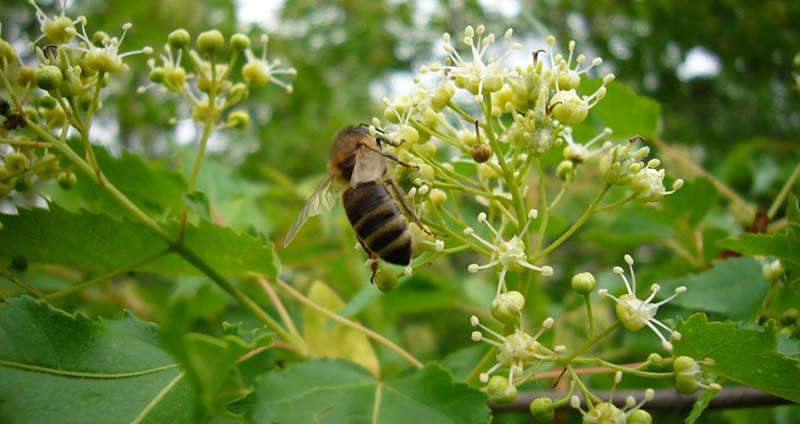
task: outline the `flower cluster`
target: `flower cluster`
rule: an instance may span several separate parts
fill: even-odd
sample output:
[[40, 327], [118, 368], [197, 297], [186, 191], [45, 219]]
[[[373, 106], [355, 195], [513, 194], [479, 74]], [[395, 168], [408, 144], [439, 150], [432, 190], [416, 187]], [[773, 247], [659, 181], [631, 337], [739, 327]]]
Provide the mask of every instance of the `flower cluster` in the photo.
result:
[[583, 417], [582, 422], [586, 424], [647, 424], [652, 423], [652, 418], [647, 411], [640, 409], [645, 403], [652, 400], [655, 394], [654, 390], [649, 388], [645, 390], [642, 400], [637, 403], [636, 399], [632, 396], [626, 397], [625, 404], [622, 408], [618, 408], [613, 402], [616, 385], [620, 383], [622, 379], [622, 373], [618, 371], [615, 375], [610, 395], [609, 401], [592, 404], [590, 399], [586, 399], [588, 410], [584, 410], [581, 406], [581, 401], [579, 397], [573, 395], [570, 400], [570, 405], [575, 409], [579, 411]]

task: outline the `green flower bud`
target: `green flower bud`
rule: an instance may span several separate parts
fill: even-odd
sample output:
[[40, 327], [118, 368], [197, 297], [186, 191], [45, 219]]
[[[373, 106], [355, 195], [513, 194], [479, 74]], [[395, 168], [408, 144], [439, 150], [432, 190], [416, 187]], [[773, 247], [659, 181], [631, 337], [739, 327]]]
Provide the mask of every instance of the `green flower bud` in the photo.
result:
[[566, 90], [577, 89], [580, 84], [581, 79], [578, 73], [573, 70], [568, 71], [559, 73], [558, 78], [558, 86], [560, 90]]
[[29, 165], [29, 161], [26, 155], [22, 153], [18, 152], [13, 152], [6, 155], [5, 159], [5, 163], [6, 167], [10, 174], [16, 174], [21, 172], [27, 169]]
[[641, 409], [636, 409], [628, 415], [626, 424], [652, 424], [652, 418], [650, 414], [646, 411]]
[[596, 279], [591, 273], [587, 272], [583, 272], [573, 276], [571, 280], [571, 285], [574, 290], [579, 293], [583, 295], [588, 295], [595, 289], [596, 285]]
[[5, 60], [5, 64], [11, 64], [16, 63], [18, 59], [18, 55], [15, 48], [8, 42], [4, 40], [0, 40], [0, 64], [1, 66]]
[[241, 51], [245, 50], [249, 48], [251, 44], [250, 38], [246, 35], [241, 33], [235, 33], [231, 38], [230, 42], [233, 49], [237, 51]]
[[237, 83], [232, 86], [230, 91], [229, 98], [229, 102], [232, 104], [236, 104], [247, 99], [249, 95], [249, 90], [246, 84], [242, 83]]
[[168, 43], [170, 47], [176, 50], [180, 50], [189, 45], [191, 41], [190, 34], [184, 29], [178, 29], [171, 32], [168, 36]]
[[48, 94], [46, 94], [38, 98], [38, 102], [39, 106], [45, 109], [51, 109], [57, 106], [57, 102], [53, 97]]
[[63, 81], [63, 75], [61, 71], [58, 67], [50, 65], [45, 65], [38, 68], [35, 72], [34, 78], [37, 86], [42, 89], [48, 91], [56, 89], [60, 87]]
[[77, 184], [77, 179], [76, 174], [70, 171], [71, 172], [64, 172], [58, 175], [57, 180], [60, 187], [65, 190], [69, 190]]
[[29, 175], [25, 174], [16, 178], [16, 182], [14, 188], [16, 191], [21, 193], [26, 192], [31, 189], [33, 185], [33, 181]]
[[540, 397], [532, 401], [529, 406], [530, 411], [536, 422], [543, 424], [552, 422], [554, 416], [555, 406], [553, 400], [547, 397]]
[[63, 44], [69, 42], [77, 34], [72, 19], [66, 16], [62, 16], [55, 19], [45, 19], [43, 26], [43, 31], [47, 38], [58, 44]]
[[437, 206], [442, 206], [447, 199], [447, 193], [442, 190], [434, 188], [430, 193], [429, 198], [432, 203]]
[[492, 149], [488, 144], [484, 143], [476, 143], [470, 148], [470, 152], [473, 159], [478, 163], [482, 163], [488, 161], [492, 154]]
[[93, 34], [91, 41], [95, 46], [104, 46], [107, 41], [111, 38], [106, 32], [102, 31], [98, 31]]
[[434, 158], [437, 150], [435, 144], [431, 142], [425, 142], [417, 145], [416, 150], [420, 155], [430, 159]]
[[243, 77], [248, 84], [255, 86], [263, 86], [268, 84], [272, 79], [272, 73], [268, 66], [262, 60], [253, 60], [244, 65], [242, 69], [242, 73]]
[[659, 354], [654, 352], [647, 356], [647, 363], [651, 365], [659, 365], [663, 362], [663, 357]]
[[54, 178], [58, 174], [60, 167], [59, 161], [57, 156], [51, 153], [47, 153], [36, 161], [32, 166], [32, 172], [42, 179], [49, 179]]
[[433, 95], [431, 99], [431, 105], [436, 111], [443, 109], [452, 98], [455, 93], [456, 89], [455, 85], [450, 81], [448, 80], [441, 83], [434, 91]]
[[198, 50], [202, 53], [210, 55], [223, 48], [224, 44], [224, 36], [217, 30], [211, 30], [209, 31], [203, 32], [198, 35], [196, 43]]
[[491, 310], [492, 316], [500, 322], [506, 324], [513, 324], [520, 318], [520, 314], [525, 304], [525, 300], [522, 294], [517, 291], [509, 291], [509, 292], [498, 294], [493, 300], [491, 304]]
[[376, 286], [381, 292], [386, 293], [391, 291], [399, 285], [399, 279], [395, 272], [387, 268], [383, 268], [379, 269], [375, 277], [375, 282]]
[[693, 358], [686, 356], [679, 356], [673, 360], [673, 367], [675, 374], [675, 382], [676, 388], [680, 393], [687, 394], [695, 393], [700, 388], [698, 378], [701, 371], [699, 365]]
[[17, 83], [21, 86], [27, 86], [35, 84], [35, 79], [36, 69], [32, 67], [28, 66], [21, 66], [18, 72], [17, 79]]
[[185, 81], [186, 75], [185, 71], [183, 67], [168, 67], [165, 71], [164, 77], [165, 81], [173, 87], [179, 89], [183, 86]]
[[553, 95], [550, 102], [550, 106], [556, 119], [568, 125], [575, 125], [584, 121], [588, 115], [589, 107], [588, 103], [579, 96], [575, 90], [562, 90]]
[[397, 135], [400, 141], [404, 141], [406, 143], [410, 146], [415, 145], [420, 139], [420, 135], [416, 128], [410, 125], [402, 125], [397, 131]]
[[484, 179], [499, 178], [500, 174], [491, 166], [485, 163], [479, 163], [477, 169], [477, 171], [480, 178]]
[[776, 259], [776, 260], [766, 264], [762, 265], [762, 274], [765, 280], [769, 282], [776, 282], [782, 277], [785, 272], [785, 270], [780, 260]]
[[517, 388], [512, 384], [509, 381], [505, 376], [493, 376], [489, 381], [487, 390], [490, 401], [499, 404], [509, 403], [513, 402], [517, 395]]
[[241, 129], [245, 128], [249, 125], [250, 119], [250, 115], [245, 111], [239, 110], [237, 111], [233, 111], [228, 114], [227, 119], [226, 125], [230, 126], [234, 128]]
[[556, 176], [563, 181], [572, 181], [575, 176], [575, 166], [573, 161], [569, 160], [565, 160], [560, 162], [556, 169]]
[[155, 67], [150, 71], [149, 76], [150, 81], [151, 81], [158, 84], [163, 82], [166, 74], [165, 69], [162, 67]]
[[423, 182], [431, 183], [434, 181], [435, 175], [435, 171], [431, 165], [426, 164], [418, 164], [419, 169], [410, 173], [409, 176], [412, 181], [419, 177]]

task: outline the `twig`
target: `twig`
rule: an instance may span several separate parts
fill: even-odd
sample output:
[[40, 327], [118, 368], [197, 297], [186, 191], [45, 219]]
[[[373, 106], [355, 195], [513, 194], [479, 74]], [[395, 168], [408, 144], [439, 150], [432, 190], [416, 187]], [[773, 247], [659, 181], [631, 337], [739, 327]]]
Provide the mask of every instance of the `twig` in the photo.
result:
[[299, 333], [285, 308], [274, 289], [269, 284], [266, 279], [261, 276], [257, 276], [257, 279], [261, 286], [267, 294], [271, 302], [276, 309], [284, 324], [291, 334], [295, 334], [298, 338], [302, 338]]
[[797, 179], [800, 174], [800, 163], [798, 163], [794, 169], [792, 173], [788, 179], [784, 184], [768, 210], [767, 214], [768, 218], [772, 219], [775, 215], [780, 207], [783, 203], [791, 188]]
[[351, 327], [363, 333], [367, 336], [386, 346], [401, 356], [417, 368], [422, 368], [425, 366], [412, 355], [390, 340], [358, 323], [345, 318], [319, 305], [306, 297], [301, 293], [286, 283], [279, 279], [273, 280], [284, 290], [299, 301], [325, 315], [341, 324]]
[[[711, 401], [707, 409], [718, 409], [756, 407], [789, 404], [793, 403], [788, 400], [747, 387], [731, 387], [722, 389]], [[656, 390], [653, 400], [647, 402], [643, 408], [647, 410], [656, 410], [671, 411], [678, 413], [688, 411], [701, 394], [682, 395], [674, 389]], [[496, 411], [510, 411], [527, 410], [532, 400], [541, 397], [548, 397], [552, 399], [557, 399], [564, 396], [566, 392], [558, 391], [535, 391], [533, 392], [521, 392], [513, 403], [504, 405], [490, 404], [491, 408]], [[644, 392], [640, 390], [616, 390], [614, 395], [613, 403], [620, 408], [625, 405], [626, 397], [631, 396], [638, 400], [642, 398]], [[595, 391], [596, 396], [604, 400], [609, 399], [610, 391]], [[575, 393], [581, 400], [584, 408], [583, 400], [579, 393]], [[570, 408], [569, 404], [560, 407], [564, 409]]]

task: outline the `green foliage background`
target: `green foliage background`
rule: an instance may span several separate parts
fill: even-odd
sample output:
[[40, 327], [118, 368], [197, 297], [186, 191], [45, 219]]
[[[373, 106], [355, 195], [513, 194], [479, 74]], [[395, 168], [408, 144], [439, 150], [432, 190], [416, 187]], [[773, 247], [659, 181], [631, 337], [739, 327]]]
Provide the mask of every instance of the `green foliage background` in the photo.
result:
[[[266, 309], [269, 303], [257, 281], [240, 271], [244, 269], [279, 275], [305, 293], [317, 279], [329, 285], [345, 303], [339, 314], [353, 318], [402, 345], [423, 361], [440, 361], [458, 378], [463, 378], [483, 352], [469, 340], [469, 314], [488, 308], [492, 277], [467, 274], [468, 257], [431, 264], [386, 296], [367, 283], [369, 275], [342, 210], [309, 222], [294, 243], [273, 259], [273, 246], [264, 241], [280, 241], [315, 185], [324, 175], [327, 149], [336, 130], [381, 114], [380, 92], [390, 92], [412, 69], [429, 60], [442, 31], [459, 32], [466, 24], [484, 22], [496, 33], [511, 25], [518, 37], [541, 41], [549, 33], [592, 47], [620, 80], [575, 137], [584, 139], [606, 125], [622, 140], [636, 133], [671, 146], [669, 151], [653, 147], [672, 175], [687, 178], [687, 184], [658, 211], [629, 203], [623, 212], [597, 216], [551, 258], [559, 265], [555, 278], [532, 285], [528, 307], [534, 322], [574, 310], [582, 300], [568, 289], [569, 276], [582, 270], [596, 273], [600, 288], [621, 289], [610, 270], [626, 252], [636, 253], [640, 280], [690, 288], [666, 313], [684, 318], [690, 330], [711, 324], [724, 337], [739, 337], [777, 348], [762, 352], [781, 366], [798, 358], [797, 337], [779, 336], [770, 323], [764, 333], [687, 317], [699, 309], [716, 319], [755, 322], [768, 287], [755, 260], [746, 258], [717, 261], [723, 249], [784, 259], [794, 278], [761, 316], [761, 323], [800, 303], [798, 218], [781, 209], [775, 219], [794, 223], [776, 235], [739, 235], [749, 224], [739, 219], [743, 208], [670, 152], [698, 163], [758, 210], [766, 210], [800, 159], [800, 94], [792, 82], [792, 59], [800, 50], [800, 3], [791, 1], [743, 2], [637, 2], [542, 0], [522, 3], [520, 11], [509, 18], [473, 0], [436, 2], [432, 13], [423, 13], [423, 2], [341, 1], [288, 1], [279, 9], [276, 28], [269, 28], [271, 56], [282, 57], [299, 70], [291, 96], [271, 87], [252, 92], [247, 104], [254, 120], [249, 129], [221, 136], [201, 172], [198, 188], [207, 196], [209, 221], [220, 217], [231, 230], [203, 231], [190, 226], [186, 241], [204, 252], [205, 258]], [[79, 332], [112, 364], [119, 354], [150, 370], [171, 362], [165, 351], [184, 364], [187, 377], [169, 401], [177, 405], [191, 397], [189, 387], [220, 390], [228, 396], [204, 398], [198, 409], [218, 413], [241, 386], [256, 386], [254, 394], [235, 405], [255, 420], [292, 419], [288, 411], [267, 407], [284, 402], [274, 388], [289, 385], [300, 393], [306, 380], [321, 375], [338, 382], [351, 380], [373, 394], [374, 376], [341, 361], [316, 362], [274, 373], [256, 383], [247, 379], [258, 373], [242, 362], [236, 375], [203, 375], [203, 368], [231, 366], [242, 353], [268, 342], [255, 320], [237, 307], [234, 300], [178, 258], [165, 258], [91, 288], [51, 300], [57, 308], [89, 315], [72, 317], [17, 297], [0, 307], [1, 334], [28, 333], [16, 350], [37, 352], [35, 322], [77, 320]], [[25, 256], [33, 266], [16, 276], [49, 293], [123, 266], [159, 249], [160, 243], [90, 182], [82, 178], [72, 192], [42, 186], [56, 204], [46, 216], [34, 209], [4, 218], [0, 255], [3, 267], [15, 256]], [[98, 154], [103, 169], [135, 203], [154, 216], [183, 208], [186, 183], [180, 174], [191, 168], [194, 148], [181, 141], [169, 119], [189, 112], [159, 93], [135, 95], [135, 87], [146, 82], [145, 58], [136, 57], [126, 75], [111, 90], [97, 119], [111, 124]], [[69, 9], [85, 15], [94, 28], [113, 31], [129, 20], [136, 24], [126, 40], [127, 47], [160, 46], [171, 29], [182, 27], [194, 34], [214, 26], [226, 35], [243, 29], [256, 39], [262, 29], [237, 20], [237, 3], [229, 1], [69, 1]], [[381, 345], [374, 345], [388, 388], [414, 398], [414, 384], [455, 384], [439, 365], [430, 365], [420, 374], [405, 376], [406, 361]], [[703, 422], [726, 423], [761, 422], [791, 423], [800, 418], [798, 406], [705, 413]], [[38, 29], [26, 1], [5, 0], [0, 13], [4, 39], [30, 39]], [[602, 346], [616, 362], [639, 359], [659, 346], [649, 337], [628, 333]], [[719, 59], [720, 73], [681, 81], [676, 70], [693, 47], [703, 47]], [[174, 380], [178, 369], [171, 368], [124, 382], [87, 380], [86, 384], [130, 384], [121, 388], [89, 387], [100, 394], [118, 390], [153, 398], [145, 388]], [[578, 217], [598, 187], [588, 184], [566, 201], [562, 214], [552, 217], [551, 236], [557, 236]], [[570, 344], [584, 330], [577, 315], [555, 329], [552, 344]], [[0, 400], [12, 399], [14, 382], [26, 379], [21, 370], [0, 368]], [[735, 375], [735, 365], [719, 364], [733, 381], [765, 389], [771, 383], [752, 375]], [[136, 372], [137, 366], [124, 370], [76, 360], [75, 368], [88, 372]], [[272, 369], [292, 360], [291, 354], [269, 351], [262, 361]], [[241, 322], [249, 337], [223, 334], [222, 322]], [[151, 325], [139, 320], [156, 322], [174, 337], [161, 344]], [[529, 414], [497, 414], [496, 422], [526, 422]], [[68, 399], [70, 387], [49, 386], [48, 390], [65, 392], [64, 401], [93, 405], [93, 399]], [[18, 287], [0, 278], [0, 296], [19, 295]], [[775, 388], [773, 392], [798, 402], [796, 387]], [[137, 413], [104, 401], [103, 406], [133, 419]], [[303, 321], [303, 305], [288, 301], [294, 320]], [[104, 342], [109, 327], [121, 331], [124, 339]], [[562, 158], [552, 151], [543, 160], [552, 167]], [[488, 414], [478, 398], [472, 418]], [[368, 413], [374, 399], [355, 396]], [[678, 415], [663, 415], [657, 422], [681, 422]], [[74, 243], [51, 245], [53, 233]], [[689, 340], [677, 350], [703, 351]], [[612, 309], [600, 309], [597, 316], [611, 320]], [[51, 420], [46, 416], [24, 415], [30, 422]], [[607, 385], [608, 375], [593, 380]], [[629, 387], [644, 387], [630, 378]]]

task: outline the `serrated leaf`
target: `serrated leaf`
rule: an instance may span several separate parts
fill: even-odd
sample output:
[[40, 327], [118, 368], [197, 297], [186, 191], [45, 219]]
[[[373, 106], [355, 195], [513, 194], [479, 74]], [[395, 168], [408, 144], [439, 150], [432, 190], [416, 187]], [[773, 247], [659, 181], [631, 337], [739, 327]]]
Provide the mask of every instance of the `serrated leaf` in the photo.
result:
[[[57, 264], [97, 272], [123, 269], [140, 260], [167, 248], [167, 243], [144, 225], [124, 219], [118, 220], [107, 215], [87, 212], [72, 213], [52, 203], [49, 210], [40, 208], [20, 209], [18, 215], [0, 215], [0, 221], [6, 227], [0, 233], [0, 261], [23, 255], [32, 263]], [[183, 243], [207, 262], [210, 266], [223, 275], [244, 275], [251, 271], [273, 276], [277, 275], [277, 262], [271, 244], [265, 244], [252, 236], [221, 227], [200, 219], [197, 225], [187, 225]], [[140, 271], [172, 275], [200, 275], [199, 271], [175, 253], [171, 253], [136, 268]], [[176, 235], [178, 231], [176, 223], [169, 230]]]
[[697, 421], [708, 406], [713, 398], [719, 392], [712, 390], [705, 390], [701, 395], [694, 403], [692, 409], [687, 417], [685, 421], [686, 424], [693, 424]]
[[203, 192], [196, 191], [191, 193], [184, 193], [183, 196], [185, 206], [198, 216], [206, 220], [210, 220], [210, 207], [208, 199]]
[[[374, 349], [364, 334], [352, 328], [336, 324], [331, 325], [330, 319], [311, 308], [306, 307], [303, 311], [303, 337], [312, 353], [315, 357], [341, 358], [355, 362], [367, 369], [375, 375], [380, 375], [380, 367]], [[309, 289], [308, 298], [329, 310], [337, 311], [343, 308], [344, 302], [327, 285], [320, 281], [315, 281]]]
[[718, 245], [723, 248], [729, 249], [742, 254], [754, 256], [774, 256], [797, 265], [800, 263], [800, 226], [791, 225], [773, 234], [764, 234], [744, 233], [737, 239], [730, 238], [718, 241]]
[[770, 322], [764, 327], [748, 328], [733, 322], [709, 322], [705, 314], [695, 314], [678, 325], [682, 338], [673, 342], [675, 355], [685, 355], [699, 360], [709, 358], [713, 360], [713, 365], [703, 365], [704, 370], [729, 380], [755, 388], [795, 402], [800, 402], [800, 361], [788, 357], [777, 351], [777, 336], [774, 322]]
[[738, 257], [715, 263], [713, 269], [697, 274], [692, 274], [686, 277], [661, 283], [664, 295], [671, 294], [675, 288], [686, 285], [687, 291], [674, 299], [669, 304], [678, 305], [694, 311], [701, 310], [720, 313], [730, 318], [744, 320], [752, 318], [759, 310], [770, 285], [762, 276], [761, 264], [753, 258], [745, 257]]
[[[110, 181], [135, 204], [144, 210], [153, 214], [175, 215], [184, 208], [182, 196], [187, 191], [187, 183], [181, 174], [167, 168], [158, 161], [147, 161], [140, 156], [123, 150], [119, 157], [114, 157], [103, 147], [94, 144], [93, 148], [103, 174]], [[73, 211], [85, 209], [95, 212], [104, 212], [116, 217], [133, 217], [125, 208], [100, 185], [80, 174], [76, 185], [69, 192], [54, 187], [50, 192], [53, 199]], [[82, 147], [76, 143], [77, 149], [82, 156]]]
[[253, 389], [246, 386], [240, 372], [239, 361], [243, 355], [269, 343], [272, 338], [268, 333], [258, 332], [251, 342], [246, 341], [234, 334], [227, 334], [220, 339], [204, 334], [189, 331], [192, 322], [190, 298], [180, 297], [173, 301], [169, 308], [161, 333], [162, 346], [179, 362], [191, 386], [195, 401], [194, 405], [195, 419], [200, 420], [208, 416], [226, 414], [228, 404], [247, 395]]
[[256, 389], [253, 400], [255, 405], [249, 416], [256, 422], [287, 424], [349, 423], [353, 424], [430, 423], [453, 423], [466, 424], [489, 423], [491, 418], [486, 395], [477, 389], [462, 383], [455, 383], [451, 375], [439, 365], [431, 364], [420, 370], [412, 369], [386, 380], [378, 380], [368, 371], [355, 364], [340, 360], [318, 359], [292, 366], [282, 371], [268, 374]]
[[156, 327], [129, 314], [120, 321], [94, 321], [81, 314], [73, 316], [27, 297], [6, 299], [8, 303], [0, 308], [0, 422], [29, 423], [79, 423], [96, 422], [191, 423], [191, 394], [182, 373], [173, 359], [159, 348]]

